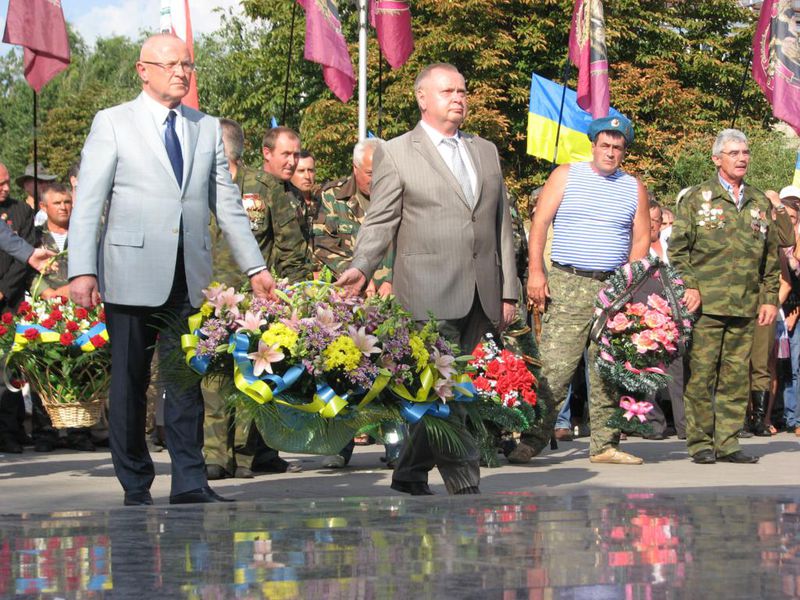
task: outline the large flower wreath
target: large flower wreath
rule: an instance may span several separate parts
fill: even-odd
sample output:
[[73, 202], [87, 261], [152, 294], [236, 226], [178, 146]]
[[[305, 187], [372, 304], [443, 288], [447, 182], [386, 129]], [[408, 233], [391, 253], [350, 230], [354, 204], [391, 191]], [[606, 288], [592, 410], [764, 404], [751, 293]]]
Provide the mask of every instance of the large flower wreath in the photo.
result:
[[666, 366], [684, 353], [690, 340], [693, 319], [682, 301], [685, 290], [683, 282], [673, 268], [657, 258], [647, 258], [619, 267], [607, 281], [608, 285], [598, 294], [591, 338], [598, 344], [599, 350], [596, 365], [602, 377], [619, 388], [628, 392], [652, 393], [665, 386], [668, 380]]

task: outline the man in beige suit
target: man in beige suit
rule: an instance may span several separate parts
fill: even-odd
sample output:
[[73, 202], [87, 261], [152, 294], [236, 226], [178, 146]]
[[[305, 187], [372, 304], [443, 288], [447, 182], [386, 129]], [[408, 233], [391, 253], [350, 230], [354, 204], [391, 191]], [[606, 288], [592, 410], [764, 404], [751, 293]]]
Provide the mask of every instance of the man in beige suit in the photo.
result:
[[[501, 330], [515, 318], [518, 292], [510, 214], [496, 147], [488, 141], [459, 131], [468, 111], [464, 77], [450, 64], [432, 64], [421, 71], [414, 84], [422, 119], [415, 129], [382, 145], [375, 151], [370, 209], [358, 236], [351, 268], [344, 272], [338, 283], [359, 292], [371, 277], [391, 243], [395, 239], [393, 286], [399, 301], [422, 323], [433, 313], [439, 320], [441, 332], [465, 352], [470, 352], [485, 333]], [[428, 471], [437, 465], [450, 493], [479, 493], [479, 455], [474, 439], [465, 439], [466, 452], [456, 456], [429, 443], [423, 425], [412, 426], [411, 438], [404, 449], [393, 476], [392, 489], [414, 495], [432, 494], [427, 484]], [[453, 404], [453, 418], [464, 420], [463, 409]]]

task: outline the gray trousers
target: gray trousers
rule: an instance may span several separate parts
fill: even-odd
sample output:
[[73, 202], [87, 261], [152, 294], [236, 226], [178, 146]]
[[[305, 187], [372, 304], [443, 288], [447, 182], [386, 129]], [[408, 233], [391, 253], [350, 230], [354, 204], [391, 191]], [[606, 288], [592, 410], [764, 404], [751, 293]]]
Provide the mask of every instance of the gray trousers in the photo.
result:
[[[459, 452], [430, 442], [424, 424], [419, 422], [410, 426], [410, 434], [407, 442], [404, 446], [393, 475], [394, 480], [405, 482], [427, 482], [429, 472], [434, 466], [438, 467], [449, 493], [453, 494], [464, 488], [477, 487], [480, 481], [480, 454], [476, 441], [465, 429], [465, 411], [456, 401], [448, 404], [451, 410], [449, 419], [464, 432], [461, 437], [463, 450]], [[481, 339], [484, 334], [491, 332], [496, 335], [496, 329], [484, 312], [476, 290], [471, 311], [461, 319], [438, 321], [440, 332], [447, 340], [458, 345], [462, 353], [469, 353]]]
[[647, 414], [647, 421], [652, 427], [654, 434], [663, 434], [666, 427], [666, 419], [664, 413], [659, 404], [659, 400], [668, 398], [671, 404], [674, 423], [677, 435], [681, 437], [686, 437], [686, 422], [684, 402], [685, 374], [685, 357], [680, 357], [671, 363], [667, 369], [667, 375], [671, 378], [665, 389], [661, 390], [648, 399], [653, 405], [653, 410]]

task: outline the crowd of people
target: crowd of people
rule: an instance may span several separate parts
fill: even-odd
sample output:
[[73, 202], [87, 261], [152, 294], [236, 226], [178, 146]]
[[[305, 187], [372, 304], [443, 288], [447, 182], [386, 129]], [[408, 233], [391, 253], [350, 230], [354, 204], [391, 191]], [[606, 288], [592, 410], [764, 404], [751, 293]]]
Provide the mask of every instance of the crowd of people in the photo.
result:
[[[84, 307], [104, 301], [112, 352], [107, 438], [126, 505], [152, 504], [153, 465], [148, 447], [166, 445], [172, 464], [171, 503], [224, 502], [207, 481], [302, 469], [271, 449], [252, 424], [236, 418], [212, 383], [186, 390], [168, 383], [147, 402], [157, 325], [165, 314], [184, 319], [203, 301], [202, 291], [213, 279], [237, 287], [248, 281], [256, 297], [273, 297], [276, 277], [299, 283], [330, 269], [338, 284], [355, 294], [392, 294], [422, 323], [433, 313], [444, 336], [467, 353], [488, 333], [497, 335], [529, 310], [541, 320], [539, 397], [560, 409], [547, 416], [546, 428], [565, 443], [588, 428], [592, 463], [640, 464], [643, 460], [618, 448], [624, 433], [609, 424], [620, 394], [593, 369], [596, 347], [588, 341], [595, 298], [615, 268], [650, 255], [673, 265], [684, 281], [686, 306], [697, 315], [692, 350], [669, 366], [670, 385], [652, 398], [650, 439], [663, 439], [673, 434], [685, 440], [694, 463], [758, 461], [739, 448], [739, 437], [796, 430], [800, 336], [794, 333], [800, 310], [800, 251], [796, 242], [799, 190], [790, 186], [766, 195], [745, 181], [751, 155], [743, 132], [722, 130], [710, 152], [717, 171], [712, 179], [682, 192], [677, 201], [659, 201], [620, 166], [635, 134], [624, 116], [596, 119], [590, 127], [593, 160], [555, 168], [532, 205], [530, 234], [527, 241], [503, 180], [501, 161], [493, 143], [460, 130], [468, 111], [466, 82], [455, 66], [437, 63], [422, 69], [413, 85], [421, 120], [413, 130], [392, 140], [366, 139], [353, 147], [352, 173], [320, 186], [316, 180], [316, 162], [293, 129], [273, 126], [264, 133], [260, 168], [243, 164], [244, 133], [236, 121], [214, 118], [182, 105], [194, 68], [184, 42], [161, 33], [146, 40], [136, 65], [143, 92], [134, 100], [98, 113], [68, 185], [60, 184], [41, 167], [35, 199], [32, 168], [17, 183], [29, 194], [26, 201], [11, 199], [9, 172], [0, 164], [0, 219], [24, 241], [0, 226], [0, 300], [3, 309], [14, 309], [30, 291], [31, 269], [69, 246], [69, 258], [45, 276], [36, 294], [67, 295]], [[463, 447], [457, 454], [429, 441], [423, 425], [395, 432], [384, 459], [394, 469], [392, 489], [414, 495], [429, 495], [428, 472], [438, 466], [450, 494], [480, 493], [480, 457], [475, 440], [463, 429]], [[53, 431], [32, 394], [34, 449], [43, 452], [60, 445], [91, 451], [97, 431]], [[28, 439], [21, 425], [26, 409], [24, 396], [4, 389], [0, 405], [0, 452], [20, 452]], [[527, 463], [542, 450], [541, 436], [522, 431], [519, 443], [507, 453], [510, 463]], [[346, 467], [353, 451], [353, 442], [322, 463], [331, 468]], [[164, 331], [158, 350], [168, 352], [178, 342]], [[449, 419], [463, 425], [466, 413], [454, 402]], [[154, 414], [153, 437], [147, 440], [148, 405]], [[751, 362], [749, 377], [740, 367]]]

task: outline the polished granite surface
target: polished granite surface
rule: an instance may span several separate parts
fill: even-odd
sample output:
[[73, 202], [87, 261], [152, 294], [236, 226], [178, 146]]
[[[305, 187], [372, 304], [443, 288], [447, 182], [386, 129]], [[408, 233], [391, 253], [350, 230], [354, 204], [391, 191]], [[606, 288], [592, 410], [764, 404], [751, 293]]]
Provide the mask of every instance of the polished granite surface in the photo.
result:
[[800, 598], [800, 492], [776, 495], [649, 493], [595, 489], [550, 495], [523, 493], [463, 497], [373, 498], [247, 502], [225, 505], [132, 508], [103, 511], [0, 515], [0, 598], [171, 598], [368, 599], [463, 598], [513, 600], [709, 598]]

